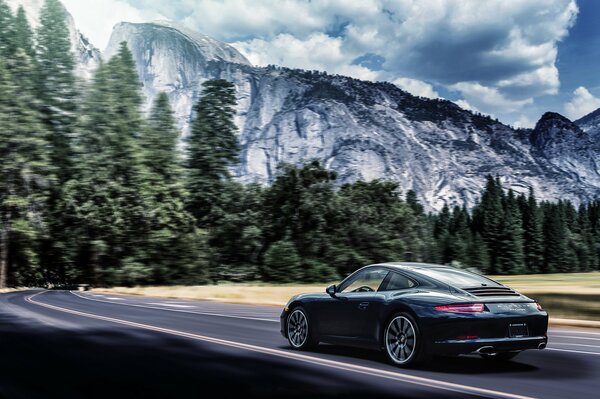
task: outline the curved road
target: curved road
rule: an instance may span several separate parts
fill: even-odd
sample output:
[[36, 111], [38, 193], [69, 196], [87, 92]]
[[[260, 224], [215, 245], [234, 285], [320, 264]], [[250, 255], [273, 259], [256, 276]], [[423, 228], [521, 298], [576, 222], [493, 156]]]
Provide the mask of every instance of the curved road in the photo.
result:
[[513, 362], [497, 364], [472, 356], [456, 358], [437, 358], [425, 369], [399, 369], [385, 363], [383, 356], [376, 352], [322, 345], [314, 352], [294, 352], [279, 333], [279, 309], [273, 308], [199, 301], [177, 300], [58, 291], [31, 291], [0, 295], [0, 398], [159, 398], [202, 397], [215, 390], [219, 397], [267, 398], [384, 397], [409, 398], [586, 398], [600, 393], [600, 331], [587, 330], [553, 329], [549, 331], [549, 346], [545, 351], [526, 351]]

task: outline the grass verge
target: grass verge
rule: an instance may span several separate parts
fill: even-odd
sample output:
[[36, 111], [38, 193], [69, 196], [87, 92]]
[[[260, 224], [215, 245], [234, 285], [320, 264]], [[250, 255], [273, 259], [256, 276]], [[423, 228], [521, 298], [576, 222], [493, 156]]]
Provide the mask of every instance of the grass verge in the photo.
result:
[[[600, 272], [586, 273], [536, 275], [508, 276], [491, 276], [496, 280], [540, 302], [547, 311], [554, 317], [588, 320], [600, 320]], [[110, 289], [97, 289], [96, 292], [116, 293], [166, 298], [208, 300], [235, 303], [276, 306], [284, 306], [291, 296], [305, 292], [322, 292], [328, 284], [297, 285], [243, 284], [228, 284], [205, 286], [136, 287], [130, 288], [118, 287]]]

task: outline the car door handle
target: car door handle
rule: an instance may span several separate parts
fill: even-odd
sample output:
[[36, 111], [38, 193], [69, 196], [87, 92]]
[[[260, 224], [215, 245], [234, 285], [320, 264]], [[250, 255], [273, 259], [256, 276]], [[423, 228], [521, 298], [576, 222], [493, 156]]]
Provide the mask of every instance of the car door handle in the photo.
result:
[[369, 304], [369, 302], [361, 302], [358, 307], [360, 310], [364, 310], [368, 308]]

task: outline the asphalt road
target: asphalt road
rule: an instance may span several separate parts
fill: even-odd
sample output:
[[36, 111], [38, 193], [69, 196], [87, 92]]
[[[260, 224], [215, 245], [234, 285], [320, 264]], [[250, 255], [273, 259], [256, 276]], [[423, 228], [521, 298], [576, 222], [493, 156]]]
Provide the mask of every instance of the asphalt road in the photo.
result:
[[495, 363], [472, 356], [453, 358], [436, 358], [427, 368], [406, 370], [386, 364], [383, 356], [377, 352], [322, 345], [314, 352], [294, 352], [279, 332], [278, 317], [281, 309], [242, 305], [57, 291], [32, 291], [0, 295], [0, 398], [179, 398], [186, 397], [303, 398], [352, 397], [443, 398], [515, 398], [526, 397], [549, 398], [594, 398], [600, 391], [600, 331], [561, 329], [552, 329], [549, 333], [549, 347], [545, 350], [523, 352], [513, 362]]

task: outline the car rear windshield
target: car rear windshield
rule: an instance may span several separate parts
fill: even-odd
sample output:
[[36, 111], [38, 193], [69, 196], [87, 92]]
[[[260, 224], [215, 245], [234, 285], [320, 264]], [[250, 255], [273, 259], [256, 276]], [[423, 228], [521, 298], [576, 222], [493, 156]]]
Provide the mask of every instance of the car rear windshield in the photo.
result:
[[479, 287], [483, 285], [490, 286], [498, 286], [498, 284], [491, 280], [483, 276], [473, 273], [458, 269], [450, 268], [422, 268], [417, 270], [419, 273], [437, 280], [446, 284], [460, 288], [475, 287]]

